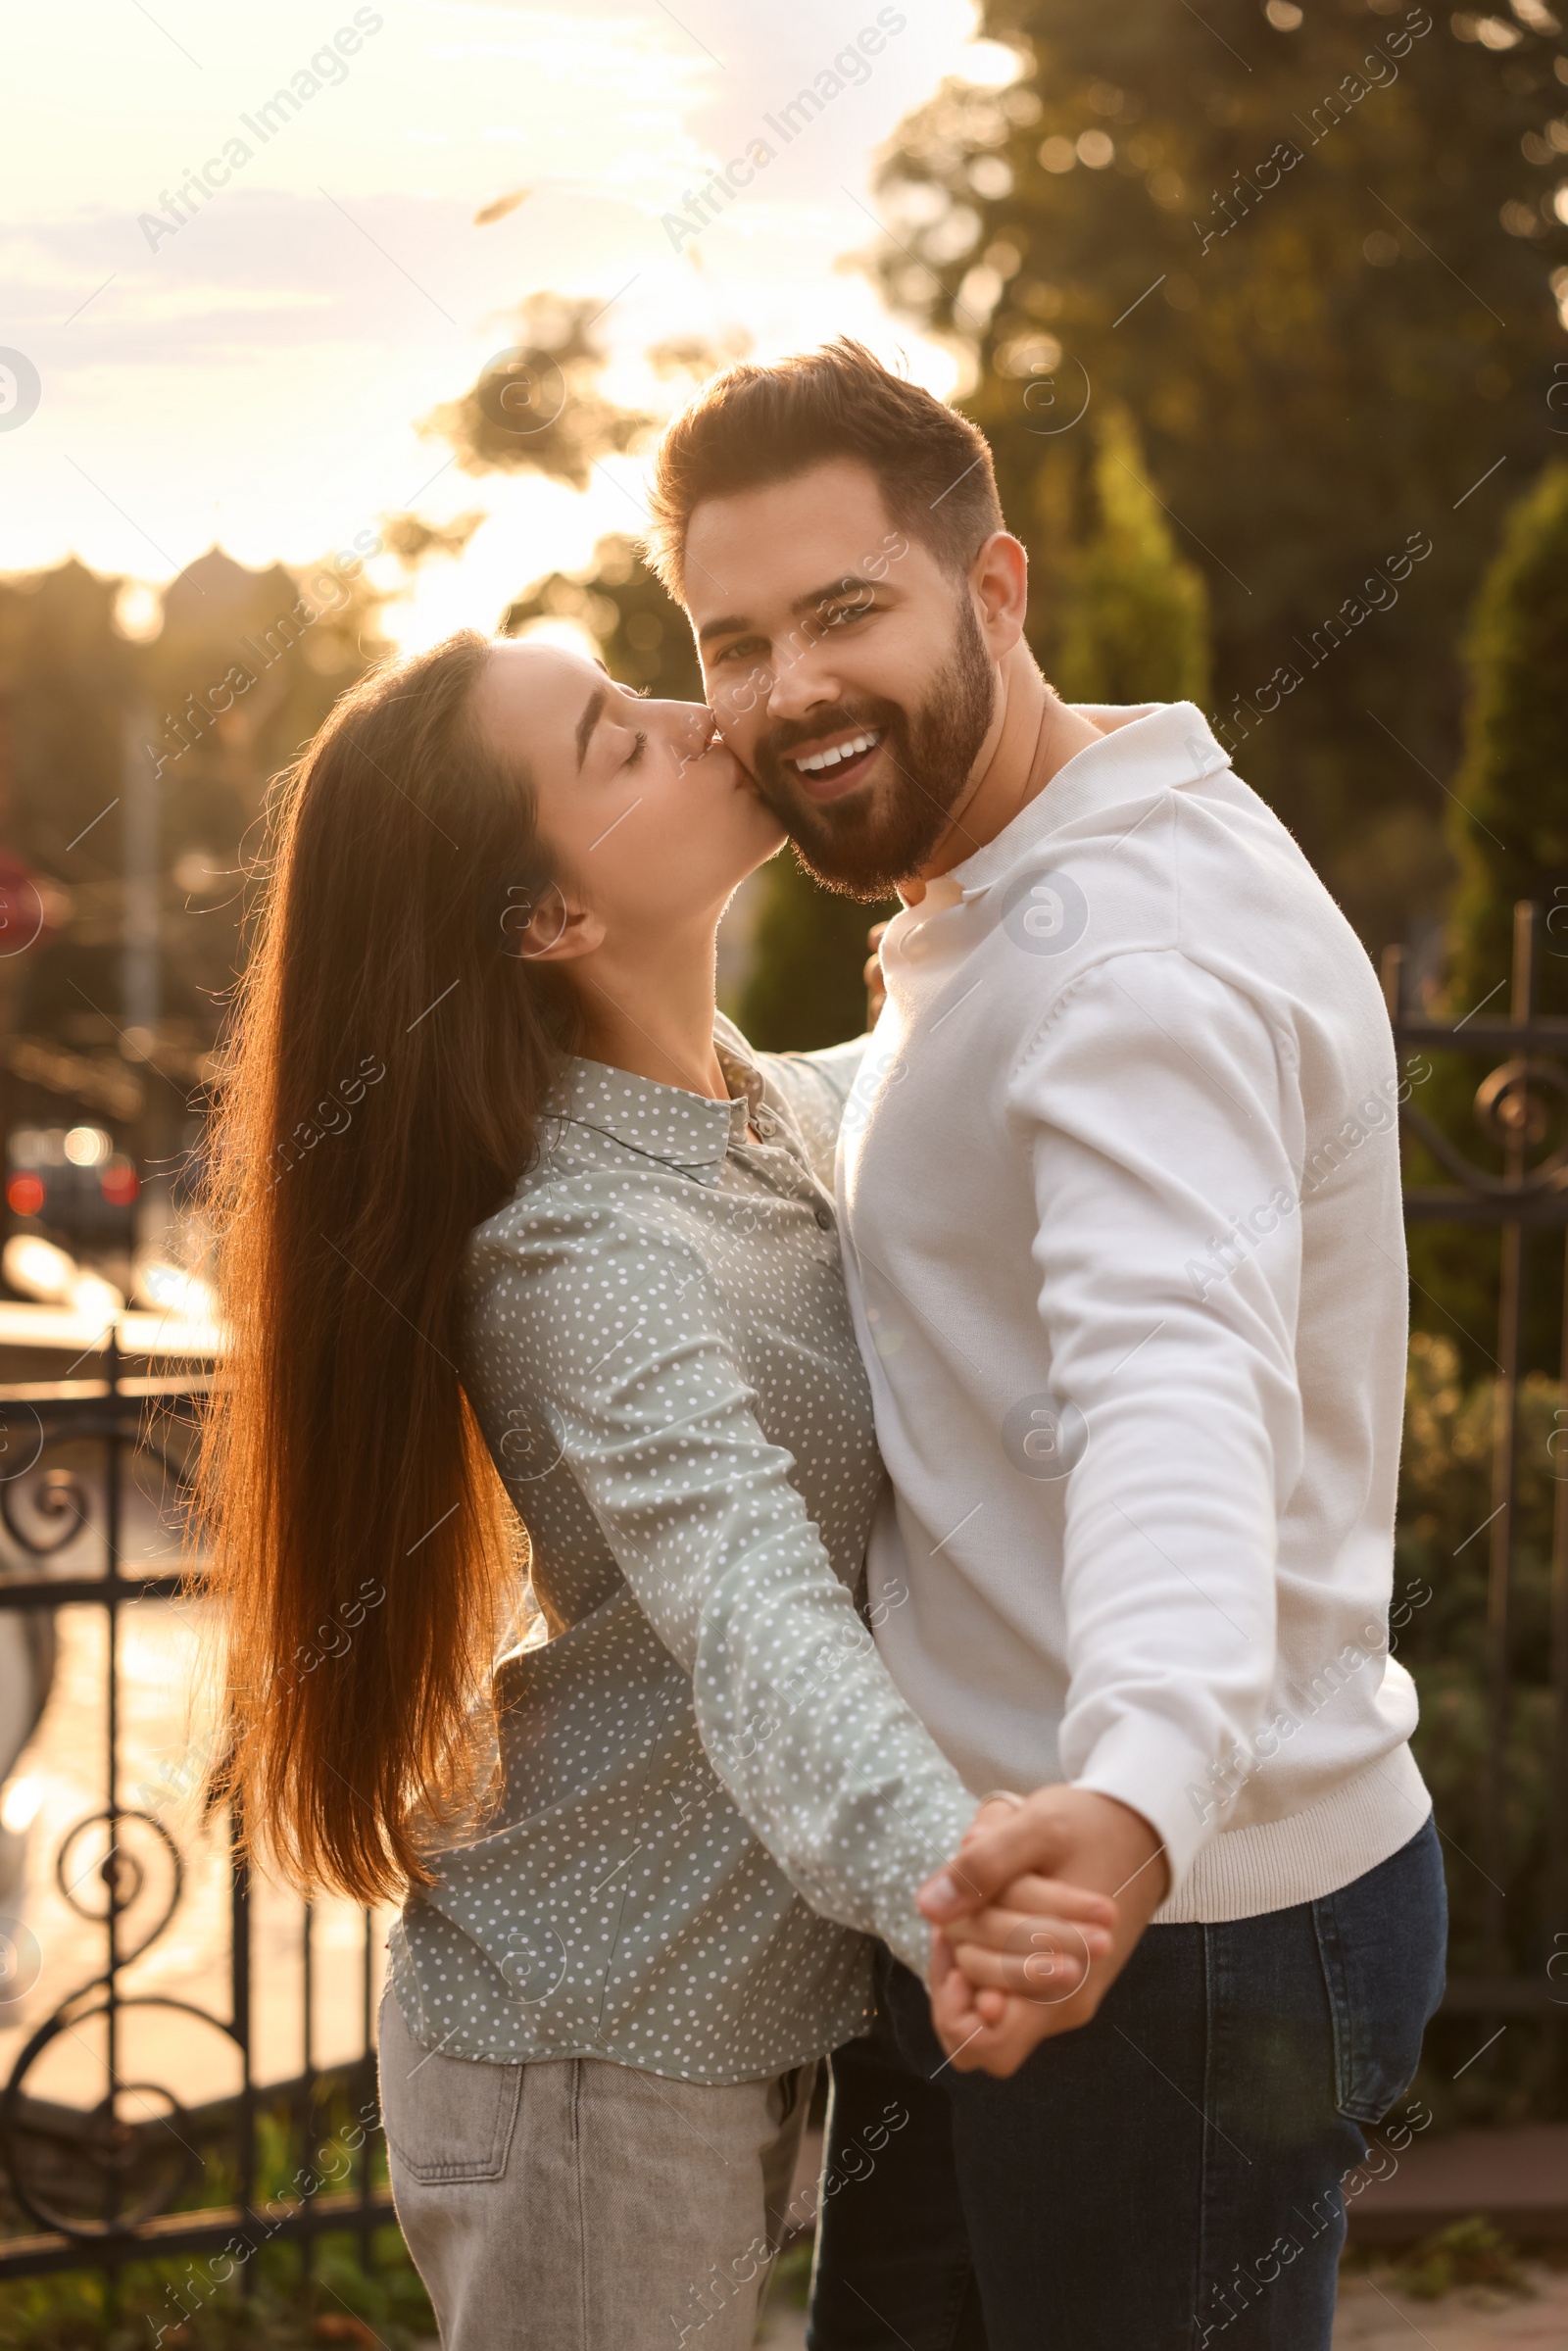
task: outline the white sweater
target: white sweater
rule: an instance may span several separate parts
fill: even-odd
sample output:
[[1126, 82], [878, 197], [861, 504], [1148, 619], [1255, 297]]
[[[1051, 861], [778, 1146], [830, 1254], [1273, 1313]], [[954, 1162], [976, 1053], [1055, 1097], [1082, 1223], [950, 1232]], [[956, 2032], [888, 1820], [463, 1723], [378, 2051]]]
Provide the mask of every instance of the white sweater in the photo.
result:
[[883, 1655], [905, 1693], [973, 1791], [1067, 1780], [1119, 1797], [1164, 1838], [1173, 1880], [1158, 1921], [1241, 1919], [1334, 1891], [1413, 1837], [1431, 1804], [1408, 1747], [1416, 1695], [1387, 1638], [1406, 1333], [1395, 1052], [1378, 985], [1362, 948], [1290, 835], [1230, 765], [1194, 705], [1086, 711], [1109, 733], [1072, 759], [1004, 831], [894, 919], [882, 950], [889, 999], [847, 1106], [837, 1166], [851, 1295], [893, 1488], [871, 1537], [870, 1585]]

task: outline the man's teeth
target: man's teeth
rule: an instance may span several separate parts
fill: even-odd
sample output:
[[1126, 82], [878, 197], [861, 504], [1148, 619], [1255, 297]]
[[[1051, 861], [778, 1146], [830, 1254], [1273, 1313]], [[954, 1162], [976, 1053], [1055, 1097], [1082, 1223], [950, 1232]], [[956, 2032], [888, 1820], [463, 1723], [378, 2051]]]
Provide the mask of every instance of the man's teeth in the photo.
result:
[[875, 747], [880, 741], [880, 731], [873, 731], [858, 735], [837, 746], [796, 760], [795, 764], [802, 772], [820, 772], [834, 768], [845, 760]]

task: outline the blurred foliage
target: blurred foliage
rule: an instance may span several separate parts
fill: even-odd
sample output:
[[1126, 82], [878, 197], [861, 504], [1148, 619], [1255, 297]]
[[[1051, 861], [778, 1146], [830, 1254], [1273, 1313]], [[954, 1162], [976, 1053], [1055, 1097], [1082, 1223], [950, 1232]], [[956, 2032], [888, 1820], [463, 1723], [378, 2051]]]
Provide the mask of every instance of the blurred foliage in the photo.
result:
[[752, 1043], [763, 1051], [808, 1051], [858, 1036], [866, 1027], [867, 1004], [863, 972], [868, 955], [868, 926], [899, 910], [897, 899], [868, 904], [823, 889], [804, 867], [788, 846], [766, 867], [754, 939], [754, 960], [736, 1011], [739, 1024]]
[[1054, 683], [1070, 702], [1115, 704], [1182, 700], [1206, 705], [1210, 669], [1206, 591], [1202, 575], [1179, 555], [1159, 505], [1144, 479], [1146, 463], [1134, 423], [1125, 408], [1109, 403], [1097, 419], [1091, 478], [1096, 514], [1092, 537], [1064, 564], [1064, 611]]
[[326, 2232], [318, 2240], [313, 2276], [307, 2279], [297, 2246], [267, 2247], [256, 2256], [255, 2292], [247, 2302], [231, 2284], [179, 2322], [180, 2292], [190, 2297], [192, 2276], [203, 2268], [203, 2256], [132, 2262], [122, 2271], [116, 2295], [95, 2272], [69, 2272], [0, 2286], [0, 2346], [17, 2351], [147, 2351], [161, 2342], [172, 2351], [315, 2351], [329, 2343], [366, 2351], [409, 2351], [436, 2338], [435, 2321], [423, 2288], [396, 2227], [380, 2227], [374, 2233], [372, 2267], [362, 2266], [354, 2238]]
[[[27, 2351], [132, 2351], [161, 2343], [179, 2351], [292, 2351], [333, 2343], [366, 2351], [413, 2351], [437, 2333], [429, 2302], [396, 2225], [381, 2223], [372, 2230], [370, 2266], [362, 2264], [357, 2236], [344, 2228], [322, 2230], [308, 2266], [301, 2243], [278, 2240], [261, 2244], [249, 2263], [250, 2295], [245, 2294], [246, 2264], [224, 2259], [220, 2245], [205, 2253], [134, 2261], [122, 2266], [115, 2291], [93, 2271], [69, 2272], [0, 2285], [0, 2345]], [[313, 2164], [318, 2180], [347, 2178], [364, 2158], [349, 2151], [364, 2143], [376, 2187], [387, 2186], [385, 2140], [358, 2130], [348, 2075], [319, 2077], [309, 2130], [286, 2098], [263, 2104], [257, 2116], [255, 2209], [296, 2199]], [[183, 2208], [199, 2212], [235, 2206], [240, 2187], [233, 2160], [231, 2110], [217, 2106], [187, 2116], [199, 2161], [199, 2186]]]
[[1455, 2222], [1415, 2245], [1393, 2269], [1390, 2282], [1416, 2299], [1436, 2300], [1456, 2288], [1480, 2287], [1526, 2295], [1533, 2291], [1515, 2249], [1487, 2218], [1477, 2215]]
[[[875, 262], [893, 303], [972, 352], [978, 379], [963, 405], [993, 441], [1004, 507], [1035, 562], [1032, 633], [1048, 676], [1058, 674], [1096, 454], [1081, 421], [1118, 401], [1137, 418], [1155, 491], [1213, 600], [1217, 717], [1233, 718], [1241, 768], [1286, 819], [1373, 950], [1439, 915], [1451, 867], [1439, 810], [1457, 752], [1461, 678], [1453, 626], [1494, 538], [1503, 483], [1522, 483], [1555, 448], [1546, 402], [1564, 349], [1552, 303], [1552, 268], [1568, 264], [1568, 228], [1552, 208], [1568, 133], [1568, 57], [1546, 12], [1431, 18], [1395, 0], [1264, 10], [1252, 0], [1218, 0], [1199, 11], [1141, 0], [1107, 11], [1070, 0], [985, 0], [982, 31], [1019, 51], [1021, 78], [1004, 91], [951, 85], [899, 128], [881, 176], [879, 208], [891, 233]], [[1414, 531], [1433, 542], [1389, 608], [1366, 616], [1316, 669], [1306, 641]], [[1274, 716], [1255, 715], [1255, 696], [1284, 664], [1302, 678]]]
[[[241, 955], [244, 885], [270, 779], [308, 743], [339, 694], [385, 650], [375, 625], [379, 599], [364, 578], [364, 554], [380, 542], [367, 531], [360, 546], [299, 572], [277, 565], [252, 572], [214, 548], [180, 573], [159, 597], [93, 574], [73, 560], [43, 574], [0, 580], [0, 839], [47, 887], [50, 925], [30, 952], [0, 961], [0, 1033], [18, 1034], [124, 1074], [127, 1069], [122, 972], [128, 760], [157, 770], [160, 943], [158, 1041], [151, 1061], [129, 1061], [144, 1106], [136, 1117], [109, 1119], [117, 1143], [144, 1161], [171, 1163], [197, 1133], [192, 1107]], [[75, 1123], [83, 1111], [72, 1094], [11, 1080], [6, 1122]]]
[[279, 565], [253, 573], [213, 549], [172, 583], [134, 642], [116, 620], [122, 582], [98, 579], [74, 561], [40, 576], [0, 581], [0, 724], [5, 840], [32, 868], [61, 884], [71, 916], [63, 937], [27, 957], [18, 1024], [84, 1048], [117, 1046], [118, 979], [102, 1012], [87, 1006], [70, 984], [79, 965], [120, 947], [126, 749], [158, 765], [166, 1003], [194, 1052], [210, 1042], [216, 1010], [211, 993], [228, 986], [236, 960], [241, 869], [270, 777], [307, 743], [337, 697], [382, 650], [374, 631], [376, 598], [333, 563], [296, 574]]
[[119, 870], [121, 827], [119, 810], [102, 811], [120, 794], [122, 767], [121, 714], [130, 699], [137, 668], [137, 652], [116, 628], [115, 612], [121, 582], [97, 577], [73, 558], [49, 572], [0, 582], [0, 791], [6, 842], [31, 865], [67, 880], [68, 844], [97, 817], [101, 819], [75, 870]]
[[[1507, 1886], [1508, 1956], [1518, 1976], [1542, 1984], [1561, 1922], [1548, 1875], [1548, 1809], [1553, 1715], [1550, 1682], [1550, 1587], [1553, 1517], [1568, 1461], [1547, 1448], [1562, 1427], [1563, 1388], [1537, 1374], [1521, 1384], [1509, 1645], [1508, 1846], [1499, 1870], [1486, 1846], [1484, 1763], [1487, 1743], [1488, 1580], [1495, 1381], [1463, 1379], [1459, 1349], [1446, 1340], [1416, 1333], [1411, 1345], [1392, 1619], [1394, 1648], [1417, 1681], [1422, 1714], [1413, 1744], [1444, 1833], [1450, 1911], [1449, 1971], [1457, 1977], [1486, 1974], [1482, 1936], [1486, 1872]], [[1429, 2030], [1422, 2090], [1443, 2123], [1512, 2122], [1558, 2107], [1568, 2085], [1553, 2081], [1555, 2033], [1535, 2018], [1518, 2017], [1487, 2063], [1453, 2078], [1484, 2036], [1474, 2015], [1441, 2015]]]
[[654, 420], [610, 400], [599, 388], [606, 354], [589, 330], [607, 305], [543, 292], [530, 295], [517, 312], [517, 342], [492, 357], [469, 391], [433, 411], [422, 428], [451, 442], [461, 469], [472, 475], [494, 470], [535, 470], [579, 491], [586, 490], [595, 462], [603, 456], [627, 450]]
[[1532, 897], [1544, 905], [1537, 1008], [1548, 1014], [1568, 1013], [1568, 461], [1547, 465], [1507, 515], [1501, 548], [1484, 577], [1467, 643], [1470, 680], [1466, 754], [1449, 821], [1462, 871], [1453, 911], [1452, 1002], [1456, 1015], [1478, 1002], [1511, 966], [1514, 902]]
[[607, 668], [618, 682], [661, 699], [703, 701], [702, 678], [687, 618], [642, 561], [631, 538], [617, 532], [598, 540], [591, 564], [581, 574], [551, 573], [511, 604], [501, 619], [502, 633], [517, 636], [539, 620], [564, 619], [576, 622], [595, 640]]
[[[1466, 639], [1469, 689], [1465, 759], [1456, 779], [1447, 825], [1462, 870], [1451, 922], [1453, 953], [1441, 1009], [1459, 1019], [1484, 1005], [1486, 1018], [1505, 1018], [1510, 1005], [1515, 903], [1532, 899], [1537, 905], [1537, 1010], [1559, 1017], [1568, 1010], [1568, 462], [1548, 465], [1507, 513], [1500, 547], [1484, 577]], [[1457, 1336], [1470, 1373], [1478, 1375], [1495, 1346], [1496, 1232], [1424, 1223], [1410, 1230], [1416, 1323]], [[1417, 1099], [1453, 1144], [1491, 1175], [1502, 1171], [1503, 1154], [1475, 1116], [1475, 1090], [1505, 1054], [1443, 1053]], [[1525, 1357], [1537, 1369], [1559, 1367], [1563, 1248], [1561, 1233], [1527, 1233]], [[1566, 1104], [1543, 1087], [1535, 1098], [1544, 1123], [1531, 1140], [1530, 1164], [1564, 1139]], [[1409, 1179], [1418, 1184], [1452, 1184], [1451, 1174], [1417, 1144], [1408, 1154]]]
[[[591, 330], [615, 300], [594, 302], [541, 289], [528, 295], [517, 311], [517, 342], [494, 354], [467, 392], [431, 412], [421, 428], [450, 442], [464, 472], [533, 471], [581, 492], [600, 459], [633, 449], [659, 425], [664, 413], [718, 367], [748, 354], [751, 338], [735, 327], [713, 339], [684, 332], [656, 343], [645, 355], [663, 394], [650, 411], [624, 405], [605, 393], [600, 380], [609, 355]], [[480, 212], [478, 222], [503, 216], [520, 196]]]

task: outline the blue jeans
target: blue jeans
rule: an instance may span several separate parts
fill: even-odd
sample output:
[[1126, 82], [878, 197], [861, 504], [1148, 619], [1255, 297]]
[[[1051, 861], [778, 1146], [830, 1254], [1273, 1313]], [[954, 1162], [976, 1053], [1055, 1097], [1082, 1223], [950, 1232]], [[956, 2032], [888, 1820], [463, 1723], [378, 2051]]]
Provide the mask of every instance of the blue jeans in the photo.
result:
[[1008, 2082], [945, 2066], [920, 1981], [881, 1951], [874, 2029], [835, 2054], [825, 2191], [808, 2351], [1329, 2351], [1345, 2220], [1343, 2181], [1368, 2155], [1367, 2128], [1382, 2121], [1408, 2085], [1443, 1987], [1446, 1912], [1440, 1844], [1431, 1819], [1404, 1848], [1346, 1887], [1316, 1901], [1228, 1924], [1151, 1927], [1090, 2025], [1042, 2044]]

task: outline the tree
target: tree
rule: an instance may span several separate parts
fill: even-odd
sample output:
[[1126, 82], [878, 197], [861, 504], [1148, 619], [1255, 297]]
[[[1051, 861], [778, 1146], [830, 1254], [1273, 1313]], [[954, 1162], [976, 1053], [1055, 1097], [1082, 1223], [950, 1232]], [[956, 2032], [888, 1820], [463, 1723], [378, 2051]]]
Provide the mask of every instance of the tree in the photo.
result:
[[[1538, 905], [1538, 1010], [1551, 1015], [1568, 1011], [1568, 462], [1550, 464], [1507, 514], [1499, 550], [1482, 581], [1466, 639], [1469, 685], [1465, 755], [1455, 782], [1448, 828], [1462, 874], [1450, 920], [1446, 1009], [1459, 1019], [1489, 1000], [1488, 1018], [1504, 1014], [1509, 1004], [1515, 903], [1530, 899]], [[1414, 1320], [1457, 1339], [1467, 1373], [1478, 1377], [1492, 1357], [1496, 1235], [1428, 1224], [1411, 1231]], [[1502, 1158], [1475, 1119], [1475, 1088], [1503, 1056], [1494, 1053], [1441, 1054], [1420, 1100], [1431, 1116], [1472, 1161], [1499, 1172]], [[1554, 1372], [1560, 1359], [1561, 1236], [1534, 1231], [1527, 1237], [1526, 1362]], [[1448, 1174], [1423, 1152], [1411, 1164], [1417, 1181], [1445, 1183]], [[1553, 1136], [1542, 1135], [1529, 1154], [1536, 1161]]]
[[1092, 474], [1098, 514], [1094, 537], [1067, 564], [1055, 682], [1067, 701], [1117, 704], [1176, 700], [1206, 702], [1209, 674], [1206, 593], [1201, 574], [1179, 557], [1160, 508], [1143, 478], [1145, 463], [1134, 424], [1125, 411], [1111, 406], [1100, 418]]
[[[243, 945], [245, 886], [269, 780], [302, 749], [340, 694], [377, 655], [376, 595], [364, 584], [362, 557], [347, 552], [313, 569], [249, 571], [215, 548], [180, 574], [129, 628], [122, 581], [96, 577], [74, 560], [37, 576], [0, 581], [0, 766], [7, 844], [49, 895], [52, 922], [32, 951], [0, 961], [0, 1076], [9, 1072], [4, 1126], [104, 1120], [137, 1160], [167, 1170], [197, 1136], [199, 1096]], [[151, 1041], [129, 1035], [124, 980], [128, 748], [156, 799], [157, 1016]]]
[[629, 448], [652, 420], [608, 399], [598, 387], [606, 354], [589, 330], [605, 305], [541, 292], [528, 297], [518, 312], [518, 342], [493, 357], [468, 392], [435, 410], [423, 428], [451, 441], [463, 471], [534, 470], [584, 491], [598, 457]]
[[552, 572], [513, 602], [502, 618], [502, 633], [516, 635], [541, 618], [573, 619], [591, 634], [612, 678], [661, 699], [701, 701], [705, 693], [687, 617], [641, 560], [633, 540], [616, 532], [598, 540], [591, 564], [580, 574]]
[[1487, 574], [1474, 612], [1467, 648], [1471, 685], [1465, 759], [1458, 775], [1449, 827], [1462, 871], [1452, 918], [1451, 992], [1456, 1011], [1476, 1003], [1510, 969], [1514, 903], [1535, 899], [1544, 932], [1539, 980], [1541, 1011], [1568, 1012], [1568, 462], [1548, 465], [1507, 516], [1501, 548]]
[[1303, 11], [1291, 0], [1210, 0], [1199, 11], [1141, 0], [1107, 11], [1069, 0], [986, 0], [982, 30], [1019, 51], [1020, 79], [1003, 92], [950, 85], [900, 128], [880, 185], [889, 240], [875, 260], [892, 301], [961, 347], [975, 377], [963, 404], [993, 441], [1005, 511], [1030, 547], [1039, 592], [1034, 636], [1048, 675], [1060, 671], [1073, 556], [1094, 465], [1087, 428], [1111, 400], [1131, 412], [1149, 454], [1148, 481], [1213, 602], [1217, 723], [1244, 771], [1290, 824], [1373, 949], [1440, 910], [1451, 870], [1434, 778], [1453, 771], [1462, 680], [1454, 628], [1494, 532], [1501, 484], [1529, 478], [1552, 447], [1547, 400], [1564, 349], [1552, 303], [1552, 267], [1568, 303], [1568, 202], [1555, 192], [1568, 159], [1568, 63], [1547, 11], [1521, 0], [1515, 17], [1430, 17], [1398, 0], [1339, 0]]

